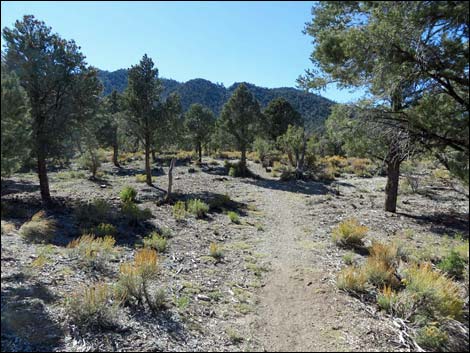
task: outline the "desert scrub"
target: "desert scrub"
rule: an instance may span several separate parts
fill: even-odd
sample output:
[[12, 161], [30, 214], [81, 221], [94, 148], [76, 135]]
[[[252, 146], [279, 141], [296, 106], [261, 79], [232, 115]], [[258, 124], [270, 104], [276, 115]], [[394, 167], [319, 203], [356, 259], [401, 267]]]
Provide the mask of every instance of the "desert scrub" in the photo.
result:
[[74, 211], [74, 215], [78, 223], [82, 225], [95, 225], [100, 223], [104, 220], [108, 219], [110, 212], [111, 207], [107, 201], [102, 199], [95, 199], [90, 203], [82, 204], [77, 207]]
[[343, 262], [347, 265], [352, 265], [354, 262], [355, 254], [353, 252], [349, 252], [345, 254], [344, 254], [342, 258]]
[[346, 247], [363, 246], [363, 238], [367, 235], [368, 229], [367, 227], [360, 225], [356, 219], [347, 219], [339, 224], [338, 226], [333, 229], [332, 234], [333, 241], [340, 246]]
[[117, 230], [115, 226], [111, 224], [105, 223], [100, 223], [100, 224], [92, 229], [89, 233], [93, 234], [99, 237], [102, 237], [107, 235], [114, 236], [117, 234]]
[[449, 339], [448, 334], [440, 329], [434, 325], [427, 325], [419, 330], [417, 334], [416, 340], [419, 345], [427, 349], [438, 351], [442, 351], [445, 347]]
[[440, 270], [457, 279], [461, 279], [463, 276], [463, 272], [465, 268], [466, 262], [464, 258], [456, 251], [452, 249], [449, 255], [442, 259], [437, 266]]
[[54, 238], [56, 230], [56, 223], [53, 219], [46, 217], [45, 211], [40, 211], [33, 216], [30, 221], [27, 222], [22, 225], [19, 230], [19, 234], [28, 242], [37, 243], [46, 243], [50, 242]]
[[113, 292], [107, 284], [102, 283], [87, 287], [79, 291], [74, 293], [66, 299], [66, 311], [72, 322], [79, 327], [85, 329], [111, 329], [118, 326], [118, 312], [121, 301], [113, 296]]
[[114, 247], [115, 243], [115, 239], [111, 236], [106, 236], [101, 238], [97, 238], [91, 234], [86, 234], [70, 242], [67, 246], [70, 252], [70, 257], [78, 259], [79, 263], [85, 267], [100, 270], [104, 269], [111, 258], [117, 254], [118, 250]]
[[361, 268], [351, 266], [342, 270], [338, 275], [337, 280], [337, 284], [338, 288], [350, 292], [365, 292], [367, 288], [367, 278]]
[[387, 244], [383, 244], [379, 242], [374, 241], [369, 249], [370, 256], [377, 260], [382, 262], [389, 267], [395, 267], [397, 266], [403, 251], [400, 248], [396, 243]]
[[139, 222], [147, 220], [152, 217], [152, 213], [150, 209], [146, 208], [142, 210], [134, 203], [130, 201], [124, 202], [121, 206], [121, 212], [124, 218], [128, 221], [129, 225], [137, 226]]
[[143, 240], [143, 243], [145, 247], [155, 249], [158, 253], [162, 253], [166, 252], [167, 248], [167, 239], [161, 236], [156, 232], [152, 232], [150, 235]]
[[123, 203], [131, 202], [135, 202], [137, 196], [137, 192], [133, 187], [127, 186], [123, 188], [120, 193], [120, 198]]
[[220, 248], [216, 243], [211, 243], [209, 249], [209, 253], [211, 257], [218, 261], [220, 261], [224, 256], [223, 252]]
[[205, 203], [199, 199], [192, 199], [187, 202], [187, 208], [190, 213], [196, 216], [196, 218], [204, 218], [209, 210], [209, 206]]
[[173, 205], [172, 209], [173, 217], [177, 220], [181, 220], [185, 218], [186, 216], [186, 205], [184, 201], [178, 201]]
[[[147, 175], [143, 174], [136, 174], [135, 177], [135, 181], [139, 183], [143, 183], [147, 182]], [[151, 177], [152, 182], [156, 181], [154, 177]]]
[[227, 214], [227, 215], [232, 223], [239, 224], [240, 224], [240, 219], [239, 215], [235, 212], [233, 211], [229, 211]]
[[420, 314], [430, 318], [447, 317], [458, 320], [462, 317], [464, 303], [461, 297], [459, 287], [453, 281], [437, 271], [433, 270], [429, 263], [418, 265], [412, 265], [405, 273], [405, 281], [406, 286], [405, 291], [412, 293], [415, 297], [417, 303], [420, 303], [419, 308]]
[[157, 290], [152, 296], [150, 293], [150, 281], [156, 279], [159, 270], [158, 263], [158, 256], [155, 250], [147, 248], [142, 249], [137, 251], [133, 262], [125, 263], [120, 266], [120, 274], [117, 286], [116, 291], [127, 302], [136, 302], [137, 305], [144, 305], [144, 302], [154, 312], [162, 309], [163, 302], [161, 290]]

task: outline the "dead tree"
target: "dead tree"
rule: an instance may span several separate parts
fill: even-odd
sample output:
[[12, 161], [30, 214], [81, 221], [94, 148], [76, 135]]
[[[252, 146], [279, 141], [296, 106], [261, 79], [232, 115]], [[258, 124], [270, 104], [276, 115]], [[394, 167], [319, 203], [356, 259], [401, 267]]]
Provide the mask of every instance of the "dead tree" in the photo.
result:
[[173, 175], [172, 177], [173, 170], [176, 160], [174, 157], [171, 161], [169, 170], [168, 175], [168, 188], [167, 193], [165, 198], [165, 202], [169, 202], [171, 198]]

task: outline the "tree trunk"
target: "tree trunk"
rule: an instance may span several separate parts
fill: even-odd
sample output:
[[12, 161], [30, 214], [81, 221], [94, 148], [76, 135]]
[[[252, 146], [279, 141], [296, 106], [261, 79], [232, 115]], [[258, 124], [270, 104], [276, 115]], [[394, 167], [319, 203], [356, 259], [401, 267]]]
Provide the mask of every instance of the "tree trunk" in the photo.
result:
[[199, 159], [199, 163], [202, 163], [202, 146], [201, 142], [198, 142], [198, 147]]
[[385, 204], [385, 211], [396, 213], [396, 210], [399, 182], [400, 166], [401, 162], [397, 155], [393, 155], [392, 158], [387, 161], [387, 182], [385, 190], [386, 195]]
[[241, 149], [241, 153], [240, 170], [241, 176], [246, 176], [247, 169], [246, 164], [246, 147], [242, 147]]
[[150, 147], [149, 138], [146, 138], [145, 143], [145, 165], [146, 181], [147, 185], [152, 186], [152, 179], [150, 163]]
[[42, 201], [45, 205], [49, 205], [52, 202], [50, 194], [48, 178], [47, 174], [46, 155], [43, 145], [39, 145], [37, 153], [37, 171], [39, 179], [40, 185], [40, 190]]
[[116, 167], [120, 168], [120, 165], [118, 161], [118, 144], [115, 142], [113, 145], [113, 163]]
[[296, 170], [296, 177], [297, 179], [301, 179], [303, 178], [304, 166], [305, 161], [306, 145], [307, 141], [304, 137], [302, 148], [300, 155], [300, 156], [297, 161]]
[[172, 186], [172, 180], [173, 182], [172, 174], [173, 170], [176, 160], [174, 157], [171, 161], [169, 170], [168, 175], [168, 187], [167, 194], [165, 200], [165, 202], [169, 202], [171, 198]]
[[156, 161], [156, 153], [155, 149], [152, 149], [151, 152], [152, 158], [152, 162], [155, 163]]

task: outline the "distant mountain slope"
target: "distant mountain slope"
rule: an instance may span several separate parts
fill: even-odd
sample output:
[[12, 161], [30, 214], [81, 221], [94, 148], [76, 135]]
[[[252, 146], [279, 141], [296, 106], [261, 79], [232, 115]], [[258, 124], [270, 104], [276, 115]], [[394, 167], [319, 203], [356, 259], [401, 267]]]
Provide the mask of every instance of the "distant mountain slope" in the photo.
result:
[[[190, 105], [194, 103], [199, 103], [204, 105], [211, 109], [216, 115], [219, 115], [223, 105], [230, 97], [233, 92], [240, 83], [235, 83], [228, 88], [204, 79], [193, 79], [183, 83], [170, 79], [162, 78], [164, 90], [162, 95], [165, 99], [170, 93], [177, 92], [180, 96], [182, 105], [184, 110], [187, 110]], [[263, 88], [249, 83], [245, 83], [260, 103], [261, 107], [265, 108], [270, 101], [275, 98], [282, 97], [289, 101], [295, 109], [299, 111], [306, 121], [311, 121], [317, 126], [321, 126], [329, 114], [331, 105], [335, 103], [318, 95], [287, 87], [277, 88]], [[127, 70], [121, 69], [113, 72], [103, 71], [99, 70], [98, 75], [104, 87], [104, 94], [108, 95], [115, 89], [120, 92], [124, 91], [127, 86]]]

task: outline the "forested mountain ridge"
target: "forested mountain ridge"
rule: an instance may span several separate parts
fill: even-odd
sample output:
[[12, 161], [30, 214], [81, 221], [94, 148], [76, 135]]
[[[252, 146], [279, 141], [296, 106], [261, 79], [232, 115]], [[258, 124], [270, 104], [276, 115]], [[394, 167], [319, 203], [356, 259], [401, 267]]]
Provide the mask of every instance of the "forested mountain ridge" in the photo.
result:
[[[199, 103], [211, 109], [216, 115], [220, 114], [222, 107], [227, 101], [240, 83], [235, 83], [227, 88], [220, 84], [216, 84], [204, 79], [193, 79], [183, 83], [171, 79], [161, 78], [164, 90], [162, 95], [165, 99], [169, 94], [175, 92], [180, 95], [182, 106], [185, 112], [192, 103]], [[330, 108], [334, 102], [323, 97], [293, 88], [288, 87], [274, 88], [266, 88], [257, 86], [249, 83], [245, 83], [250, 90], [259, 102], [262, 108], [265, 108], [270, 101], [275, 98], [282, 97], [289, 101], [295, 109], [299, 111], [305, 120], [314, 122], [314, 125], [323, 125], [324, 120], [329, 116]], [[109, 95], [114, 88], [121, 93], [127, 86], [127, 70], [121, 69], [112, 72], [99, 70], [98, 76], [104, 87], [104, 94]]]

